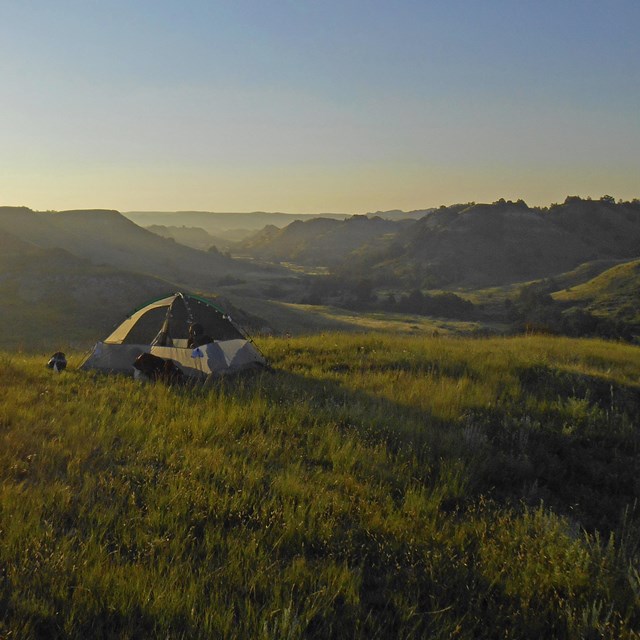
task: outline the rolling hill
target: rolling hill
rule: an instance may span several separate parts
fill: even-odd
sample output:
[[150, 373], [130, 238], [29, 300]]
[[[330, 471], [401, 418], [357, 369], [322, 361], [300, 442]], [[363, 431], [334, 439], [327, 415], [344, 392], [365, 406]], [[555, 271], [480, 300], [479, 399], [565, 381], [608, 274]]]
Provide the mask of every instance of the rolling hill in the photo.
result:
[[420, 285], [451, 286], [476, 286], [521, 281], [565, 271], [595, 257], [593, 248], [570, 232], [554, 224], [545, 213], [512, 203], [487, 205], [473, 205], [460, 211], [448, 209], [438, 210], [415, 223], [396, 238], [392, 252], [380, 256], [370, 252], [364, 252], [360, 260], [361, 268], [371, 269], [374, 276], [385, 278], [392, 276]]
[[[21, 348], [28, 350], [45, 349], [85, 348], [103, 336], [130, 311], [148, 300], [180, 289], [214, 295], [218, 293], [218, 282], [242, 274], [262, 275], [257, 269], [214, 252], [199, 251], [160, 237], [139, 227], [115, 211], [91, 211], [52, 213], [39, 213], [23, 208], [0, 208], [0, 298], [3, 302], [0, 313], [3, 326], [10, 329], [0, 334], [0, 347]], [[266, 321], [242, 312], [220, 297], [220, 302], [242, 324], [253, 330], [265, 327]]]
[[[617, 262], [633, 260], [640, 252], [640, 203], [589, 202], [570, 198], [563, 204], [544, 209], [529, 208], [525, 203], [500, 201], [489, 205], [457, 205], [432, 211], [417, 220], [388, 220], [374, 216], [354, 216], [345, 220], [318, 218], [294, 222], [281, 230], [271, 225], [236, 247], [238, 252], [253, 257], [254, 261], [233, 260], [216, 252], [200, 251], [142, 229], [118, 212], [101, 210], [43, 213], [24, 208], [0, 207], [0, 291], [7, 302], [1, 318], [15, 328], [11, 341], [5, 335], [3, 345], [36, 344], [43, 334], [84, 343], [103, 332], [131, 308], [159, 294], [178, 289], [220, 295], [241, 307], [261, 309], [269, 302], [265, 320], [249, 324], [259, 330], [268, 326], [278, 331], [304, 331], [309, 327], [343, 326], [343, 320], [324, 318], [310, 294], [316, 285], [347, 287], [337, 297], [330, 291], [319, 301], [339, 307], [343, 298], [360, 311], [399, 313], [401, 307], [384, 307], [383, 301], [416, 289], [464, 289], [466, 296], [482, 288], [474, 300], [483, 303], [476, 319], [484, 323], [504, 324], [508, 315], [504, 302], [524, 283], [558, 277], [545, 291], [574, 288], [555, 297], [560, 309], [579, 308], [638, 327], [637, 277], [630, 267], [622, 267], [586, 286], [576, 287]], [[353, 303], [354, 285], [367, 279], [373, 296]], [[332, 280], [298, 273], [316, 271], [319, 266], [333, 274]], [[269, 261], [302, 265], [299, 271], [266, 265]], [[95, 310], [114, 309], [113, 316]], [[416, 320], [408, 316], [405, 321], [413, 326]], [[301, 313], [318, 318], [300, 318]], [[209, 238], [205, 230], [195, 232]], [[300, 303], [305, 307], [284, 307]]]
[[[0, 318], [6, 330], [0, 333], [0, 349], [19, 349], [27, 351], [48, 350], [85, 349], [106, 335], [134, 309], [153, 299], [169, 294], [181, 288], [174, 282], [108, 266], [97, 266], [62, 249], [47, 249], [24, 243], [15, 238], [3, 235], [0, 244]], [[239, 324], [251, 332], [269, 330], [269, 323], [259, 316], [239, 308], [227, 298], [207, 292], [201, 292], [216, 300]], [[11, 244], [7, 251], [1, 250], [5, 243]]]
[[381, 242], [385, 236], [398, 234], [402, 228], [412, 224], [412, 220], [399, 222], [386, 220], [379, 217], [353, 216], [343, 221], [321, 218], [305, 221], [296, 221], [281, 229], [271, 225], [244, 241], [233, 246], [231, 250], [240, 255], [248, 254], [257, 259], [275, 262], [288, 262], [302, 265], [332, 267], [345, 262], [353, 251], [359, 250], [370, 243]]
[[636, 260], [611, 267], [591, 280], [576, 286], [553, 293], [554, 300], [580, 305], [595, 315], [614, 318], [640, 326], [640, 260]]
[[329, 267], [345, 278], [369, 278], [379, 285], [426, 288], [443, 287], [481, 287], [533, 280], [569, 271], [586, 262], [637, 257], [640, 253], [640, 202], [615, 203], [607, 199], [596, 201], [567, 198], [564, 204], [544, 209], [530, 208], [523, 202], [499, 201], [492, 204], [476, 204], [442, 207], [414, 221], [391, 222], [374, 218], [360, 217], [341, 222], [328, 220], [297, 222], [281, 230], [269, 229], [241, 245], [241, 250], [261, 259], [303, 263]]
[[215, 236], [226, 232], [243, 229], [249, 235], [269, 225], [283, 227], [297, 220], [309, 220], [319, 217], [342, 220], [350, 214], [330, 213], [313, 215], [309, 214], [297, 214], [274, 212], [249, 212], [243, 213], [192, 211], [160, 212], [148, 211], [130, 211], [123, 214], [135, 223], [145, 227], [153, 225], [170, 226], [182, 225], [201, 228]]
[[183, 245], [203, 251], [208, 251], [211, 247], [215, 247], [220, 250], [226, 250], [231, 242], [222, 238], [214, 236], [203, 229], [198, 227], [174, 226], [151, 225], [145, 228], [151, 232], [164, 238], [170, 238]]
[[110, 265], [122, 269], [165, 279], [182, 286], [213, 289], [220, 277], [231, 274], [247, 273], [253, 268], [219, 254], [199, 251], [159, 236], [137, 225], [116, 211], [105, 210], [73, 211], [54, 213], [35, 212], [29, 209], [2, 207], [0, 211], [0, 231], [43, 248], [61, 248], [76, 256], [89, 260], [95, 265]]
[[486, 205], [473, 205], [459, 210], [448, 208], [440, 209], [419, 220], [398, 234], [389, 248], [363, 250], [356, 260], [346, 262], [341, 270], [346, 273], [367, 273], [376, 280], [390, 282], [398, 279], [409, 286], [426, 287], [476, 287], [524, 281], [551, 276], [571, 270], [585, 262], [604, 259], [631, 258], [640, 255], [640, 206], [634, 203], [612, 204], [607, 202], [575, 201], [546, 210], [531, 209], [524, 203], [503, 202]]
[[[201, 228], [215, 236], [220, 236], [228, 240], [240, 241], [254, 233], [268, 226], [283, 228], [295, 221], [309, 221], [319, 218], [337, 220], [344, 220], [350, 218], [352, 214], [342, 213], [298, 214], [294, 213], [268, 212], [252, 212], [236, 213], [193, 211], [159, 212], [148, 211], [130, 211], [122, 214], [141, 226], [146, 227], [157, 225], [169, 227], [182, 226]], [[433, 210], [425, 209], [405, 212], [400, 210], [381, 211], [364, 214], [370, 218], [376, 217], [391, 220], [419, 219]]]
[[[0, 292], [2, 325], [7, 329], [0, 334], [0, 348], [64, 350], [68, 347], [85, 348], [102, 337], [133, 308], [149, 300], [174, 290], [176, 286], [157, 278], [128, 272], [109, 266], [97, 266], [62, 249], [41, 248], [12, 238], [10, 250], [0, 250]], [[0, 243], [6, 242], [7, 235]]]

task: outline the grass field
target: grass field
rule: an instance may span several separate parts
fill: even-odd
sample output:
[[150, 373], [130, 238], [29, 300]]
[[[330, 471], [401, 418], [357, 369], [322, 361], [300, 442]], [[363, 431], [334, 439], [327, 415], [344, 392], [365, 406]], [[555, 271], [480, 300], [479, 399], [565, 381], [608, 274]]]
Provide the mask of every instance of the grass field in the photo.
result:
[[394, 335], [447, 335], [468, 336], [483, 331], [504, 331], [508, 326], [495, 323], [483, 323], [422, 316], [403, 313], [383, 312], [367, 312], [351, 310], [327, 305], [315, 305], [299, 304], [245, 297], [229, 294], [228, 297], [239, 307], [266, 320], [271, 326], [280, 328], [279, 334], [306, 335], [324, 332], [334, 332], [363, 333], [367, 332], [386, 333]]
[[7, 353], [0, 356], [0, 638], [637, 638], [640, 627], [640, 546], [639, 477], [640, 348], [601, 341], [534, 337], [484, 340], [327, 334], [308, 338], [268, 339], [260, 343], [276, 372], [217, 382], [207, 388], [173, 388], [78, 372], [73, 367], [59, 376], [43, 367], [46, 358]]

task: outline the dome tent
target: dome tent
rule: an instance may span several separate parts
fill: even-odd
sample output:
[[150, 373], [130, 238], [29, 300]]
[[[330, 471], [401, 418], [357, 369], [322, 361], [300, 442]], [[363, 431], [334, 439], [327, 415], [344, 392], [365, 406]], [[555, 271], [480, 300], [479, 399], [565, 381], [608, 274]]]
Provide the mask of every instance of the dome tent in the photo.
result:
[[[198, 296], [176, 293], [170, 296], [155, 300], [134, 311], [103, 342], [98, 342], [80, 368], [86, 370], [93, 370], [134, 375], [133, 363], [140, 354], [147, 353], [174, 362], [187, 377], [204, 378], [211, 374], [226, 374], [267, 364], [265, 359], [244, 333], [234, 324], [230, 317], [210, 302]], [[206, 343], [194, 347], [190, 341], [190, 328], [198, 325], [201, 337], [206, 336]]]

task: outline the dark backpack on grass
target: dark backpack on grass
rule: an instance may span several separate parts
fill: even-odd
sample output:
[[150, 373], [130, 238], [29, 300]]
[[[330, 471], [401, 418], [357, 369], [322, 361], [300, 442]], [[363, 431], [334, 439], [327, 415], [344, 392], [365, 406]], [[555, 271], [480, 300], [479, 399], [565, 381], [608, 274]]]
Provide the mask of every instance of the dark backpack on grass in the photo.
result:
[[148, 353], [143, 353], [137, 357], [132, 366], [151, 380], [172, 383], [181, 382], [184, 377], [182, 370], [171, 360], [162, 358]]
[[46, 366], [51, 369], [59, 373], [65, 369], [67, 365], [67, 361], [64, 352], [55, 352], [49, 360]]

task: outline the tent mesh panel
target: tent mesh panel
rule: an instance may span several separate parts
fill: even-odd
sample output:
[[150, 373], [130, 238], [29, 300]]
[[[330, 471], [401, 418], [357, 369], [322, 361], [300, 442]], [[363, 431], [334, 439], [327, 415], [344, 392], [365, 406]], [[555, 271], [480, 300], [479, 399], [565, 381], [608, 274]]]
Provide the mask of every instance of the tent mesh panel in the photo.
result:
[[[171, 315], [169, 325], [169, 334], [171, 339], [188, 339], [190, 321], [203, 326], [204, 334], [209, 336], [214, 340], [226, 340], [244, 338], [240, 331], [216, 308], [196, 298], [186, 297], [186, 307], [183, 297], [177, 297], [171, 305]], [[124, 339], [123, 344], [150, 344], [158, 334], [167, 315], [168, 307], [161, 307], [150, 310], [141, 317]]]

